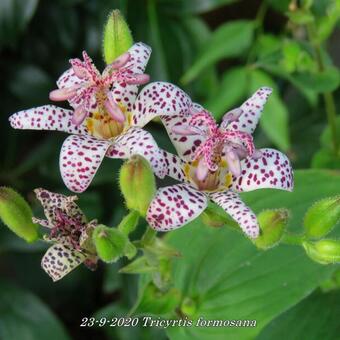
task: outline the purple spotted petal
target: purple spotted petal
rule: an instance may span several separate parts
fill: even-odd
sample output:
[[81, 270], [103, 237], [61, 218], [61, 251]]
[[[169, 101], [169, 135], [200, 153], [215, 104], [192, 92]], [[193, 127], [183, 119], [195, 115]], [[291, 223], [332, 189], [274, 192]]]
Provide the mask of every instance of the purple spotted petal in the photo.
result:
[[81, 192], [85, 191], [91, 182], [99, 167], [107, 151], [111, 144], [111, 142], [103, 140], [99, 140], [93, 137], [87, 136], [70, 135], [64, 142], [61, 150], [60, 159], [60, 171], [65, 184], [71, 191], [77, 192]]
[[[62, 210], [64, 212], [71, 218], [78, 220], [85, 223], [86, 221], [86, 217], [78, 206], [75, 202], [78, 198], [75, 196], [66, 196], [58, 193], [54, 193], [42, 188], [39, 188], [34, 190], [37, 198], [40, 202], [44, 210], [44, 213], [49, 223], [49, 227], [53, 227], [56, 223], [57, 219], [56, 213], [56, 209]], [[41, 220], [36, 219], [40, 224]], [[43, 226], [46, 226], [43, 221]]]
[[86, 128], [83, 126], [76, 126], [71, 123], [73, 112], [72, 110], [68, 110], [51, 105], [48, 105], [21, 111], [14, 114], [9, 118], [10, 123], [13, 128], [18, 129], [41, 130], [52, 130], [61, 131], [74, 134], [87, 134]]
[[[133, 45], [128, 51], [130, 54], [130, 58], [128, 62], [124, 67], [128, 67], [133, 73], [138, 74], [143, 74], [151, 54], [151, 48], [143, 43], [140, 42]], [[112, 96], [115, 101], [120, 104], [127, 108], [127, 111], [131, 112], [133, 103], [135, 102], [138, 91], [138, 85], [129, 85], [125, 83], [115, 83], [112, 88]]]
[[57, 84], [58, 88], [62, 89], [63, 88], [67, 88], [84, 83], [84, 80], [76, 76], [72, 67], [71, 67], [62, 74], [57, 81]]
[[42, 258], [41, 265], [47, 274], [51, 277], [54, 282], [61, 279], [71, 271], [87, 259], [86, 255], [81, 252], [77, 251], [67, 245], [55, 244], [50, 247]]
[[147, 160], [148, 160], [155, 173], [158, 177], [163, 178], [166, 174], [166, 169], [162, 151], [158, 147], [156, 142], [150, 133], [142, 129], [135, 127], [129, 129], [126, 133], [118, 137], [114, 141], [114, 143], [107, 152], [106, 156], [112, 158], [116, 158], [127, 159], [134, 155], [138, 155], [143, 156]]
[[233, 184], [233, 190], [240, 192], [245, 191], [250, 191], [258, 189], [267, 188], [281, 189], [283, 190], [292, 191], [294, 185], [292, 168], [289, 160], [286, 155], [274, 149], [260, 149], [262, 156], [256, 159], [249, 158], [249, 157], [241, 161], [241, 175], [237, 178], [235, 180]]
[[223, 191], [209, 194], [210, 198], [216, 203], [220, 206], [238, 223], [245, 234], [252, 238], [258, 237], [259, 233], [259, 227], [256, 215], [252, 212], [250, 208], [245, 205], [240, 198], [238, 194], [231, 191]]
[[242, 131], [251, 134], [253, 133], [257, 125], [259, 120], [265, 104], [273, 90], [267, 87], [263, 87], [259, 89], [245, 102], [242, 105], [239, 109], [242, 110], [242, 114], [234, 121], [229, 124], [227, 128], [229, 130]]
[[162, 150], [163, 154], [163, 157], [165, 161], [166, 167], [167, 170], [166, 175], [172, 178], [181, 182], [185, 182], [186, 180], [185, 174], [183, 170], [186, 163], [179, 157], [178, 156], [168, 152], [164, 150]]
[[174, 127], [181, 126], [187, 124], [191, 116], [176, 116], [161, 116], [162, 121], [173, 144], [177, 152], [183, 160], [191, 161], [197, 148], [205, 139], [204, 135], [188, 135], [184, 136], [184, 135], [177, 134], [173, 131]]
[[177, 184], [177, 185], [166, 187], [159, 189], [155, 197], [150, 204], [147, 214], [147, 221], [153, 229], [160, 231], [167, 231], [179, 228], [193, 220], [201, 214], [204, 210], [206, 208], [208, 199], [206, 195], [198, 191], [187, 184]]
[[192, 104], [191, 100], [181, 89], [170, 83], [162, 82], [153, 82], [144, 87], [138, 96], [133, 106], [132, 117], [132, 124], [136, 126], [142, 127], [148, 123], [151, 120], [157, 116], [166, 115], [182, 115], [187, 113]]

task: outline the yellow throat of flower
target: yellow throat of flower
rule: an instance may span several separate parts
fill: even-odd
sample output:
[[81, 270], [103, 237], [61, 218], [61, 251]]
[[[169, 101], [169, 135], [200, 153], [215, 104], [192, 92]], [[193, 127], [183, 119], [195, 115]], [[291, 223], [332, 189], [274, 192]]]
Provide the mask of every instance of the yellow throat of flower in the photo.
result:
[[122, 123], [115, 120], [108, 114], [104, 106], [105, 105], [98, 105], [98, 111], [94, 112], [86, 119], [85, 124], [89, 134], [95, 137], [102, 139], [110, 139], [115, 137], [127, 130], [130, 125], [131, 121], [131, 114], [127, 111], [126, 107], [121, 104], [118, 104], [121, 110], [126, 117], [125, 122]]
[[218, 170], [214, 172], [210, 171], [207, 176], [203, 181], [198, 180], [196, 175], [196, 171], [198, 164], [199, 159], [194, 161], [186, 163], [184, 167], [184, 172], [188, 181], [194, 185], [198, 190], [211, 192], [225, 190], [230, 188], [232, 184], [232, 175], [228, 168], [227, 162], [224, 159], [219, 162]]

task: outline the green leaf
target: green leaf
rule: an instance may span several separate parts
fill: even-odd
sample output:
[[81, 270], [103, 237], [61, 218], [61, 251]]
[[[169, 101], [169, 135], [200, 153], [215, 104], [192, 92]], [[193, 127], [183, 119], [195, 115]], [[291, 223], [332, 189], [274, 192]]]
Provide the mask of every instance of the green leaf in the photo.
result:
[[[257, 340], [261, 340], [282, 339], [282, 334], [286, 334], [289, 329], [289, 339], [307, 339], [311, 340], [328, 339], [337, 339], [340, 333], [340, 325], [338, 317], [340, 313], [340, 291], [333, 292], [326, 294], [322, 294], [320, 291], [316, 292], [293, 308], [283, 314], [278, 318], [269, 324], [261, 333]], [[296, 321], [300, 319], [300, 323]]]
[[[202, 225], [196, 220], [187, 226], [167, 234], [166, 239], [170, 245], [175, 246], [182, 254], [181, 259], [174, 263], [173, 279], [175, 288], [180, 290], [184, 298], [189, 298], [197, 302], [193, 318], [201, 316], [206, 319], [229, 320], [243, 319], [257, 320], [257, 326], [245, 328], [238, 327], [172, 328], [167, 330], [169, 338], [182, 340], [195, 338], [202, 339], [253, 339], [263, 327], [280, 314], [296, 304], [311, 293], [320, 283], [331, 276], [337, 266], [322, 266], [311, 261], [299, 247], [281, 245], [265, 252], [259, 251], [242, 235], [226, 228], [209, 228]], [[266, 209], [287, 208], [293, 213], [288, 228], [301, 225], [303, 216], [307, 208], [315, 200], [338, 193], [340, 189], [340, 176], [335, 173], [324, 171], [295, 171], [296, 188], [292, 193], [275, 190], [260, 190], [244, 194], [243, 197], [251, 208], [256, 212]]]
[[246, 96], [247, 92], [247, 70], [243, 67], [236, 67], [224, 73], [222, 77], [222, 80], [217, 92], [206, 102], [204, 106], [213, 113], [216, 119], [220, 119], [224, 113], [231, 109], [242, 99]]
[[243, 20], [234, 21], [221, 25], [217, 30], [213, 32], [210, 39], [202, 47], [202, 51], [192, 66], [187, 71], [182, 78], [182, 83], [188, 83], [198, 76], [199, 73], [209, 66], [224, 58], [236, 57], [242, 55], [252, 42], [254, 27], [254, 22]]
[[286, 14], [291, 21], [295, 24], [300, 25], [305, 25], [314, 21], [314, 17], [310, 12], [301, 9], [300, 11], [299, 9], [294, 11], [286, 13]]
[[274, 81], [268, 74], [260, 70], [252, 70], [250, 74], [249, 95], [250, 95], [262, 86], [268, 86], [274, 89], [274, 90], [265, 106], [260, 122], [262, 128], [273, 143], [283, 150], [288, 150], [290, 147], [290, 142], [288, 122], [288, 111], [284, 103], [279, 96], [279, 94]]
[[17, 37], [25, 28], [33, 16], [35, 12], [38, 2], [38, 0], [2, 0], [0, 3], [0, 48], [1, 44], [6, 45], [14, 45], [17, 39]]
[[[322, 146], [331, 150], [333, 149], [333, 144], [331, 131], [329, 125], [327, 125], [323, 131], [320, 137], [320, 141]], [[340, 142], [340, 118], [339, 115], [336, 119], [336, 123], [337, 137], [338, 145]]]
[[183, 15], [184, 14], [197, 14], [207, 12], [218, 8], [219, 7], [233, 3], [239, 0], [197, 0], [193, 1], [183, 0], [159, 0], [161, 7], [162, 5], [162, 10], [167, 11], [170, 13], [174, 13]]
[[64, 340], [70, 339], [61, 323], [43, 303], [40, 299], [28, 292], [20, 289], [11, 284], [0, 280], [0, 289], [1, 293], [0, 298], [0, 338], [4, 340], [20, 339], [24, 340], [35, 339]]
[[337, 68], [331, 67], [322, 72], [317, 73], [307, 72], [302, 72], [294, 75], [295, 80], [301, 84], [304, 88], [312, 90], [319, 93], [325, 92], [329, 92], [333, 91], [339, 87], [340, 81], [340, 74]]
[[278, 11], [282, 12], [286, 12], [288, 9], [289, 5], [291, 1], [292, 0], [265, 0], [271, 7]]
[[326, 148], [322, 148], [316, 152], [313, 156], [312, 160], [311, 165], [312, 168], [325, 169], [339, 169], [340, 167], [340, 157], [336, 155], [335, 154], [333, 150]]

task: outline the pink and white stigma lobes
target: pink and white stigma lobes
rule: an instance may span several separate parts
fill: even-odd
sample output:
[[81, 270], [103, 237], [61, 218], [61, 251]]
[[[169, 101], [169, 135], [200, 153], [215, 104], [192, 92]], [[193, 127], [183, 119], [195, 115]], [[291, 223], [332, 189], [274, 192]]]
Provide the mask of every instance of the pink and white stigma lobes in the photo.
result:
[[77, 196], [72, 196], [68, 197], [57, 193], [53, 193], [41, 188], [35, 190], [36, 196], [41, 203], [45, 213], [46, 219], [33, 218], [33, 223], [38, 223], [44, 227], [49, 228], [49, 234], [44, 235], [44, 239], [53, 244], [47, 251], [43, 257], [41, 263], [42, 267], [51, 278], [55, 281], [59, 280], [83, 262], [89, 269], [94, 270], [98, 259], [94, 248], [91, 243], [91, 235], [93, 230], [97, 225], [96, 221], [87, 222], [85, 216], [75, 202]]
[[[83, 55], [84, 62], [79, 59], [70, 59], [71, 69], [59, 79], [58, 84], [59, 89], [55, 90], [50, 93], [50, 99], [53, 101], [61, 101], [68, 100], [70, 104], [74, 109], [72, 121], [74, 124], [79, 126], [89, 115], [93, 114], [98, 115], [98, 113], [105, 115], [108, 121], [112, 120], [118, 124], [123, 124], [126, 118], [124, 113], [115, 100], [111, 93], [111, 87], [116, 83], [131, 85], [140, 85], [149, 82], [149, 75], [134, 73], [133, 68], [133, 64], [128, 63], [131, 59], [131, 54], [127, 52], [120, 56], [114, 61], [106, 67], [101, 75], [90, 58], [84, 50]], [[74, 78], [70, 82], [70, 77]]]
[[170, 83], [156, 82], [146, 85], [138, 95], [138, 85], [146, 80], [143, 73], [151, 53], [151, 49], [143, 43], [136, 43], [123, 55], [105, 69], [102, 75], [94, 68], [90, 59], [84, 54], [84, 62], [77, 59], [71, 61], [72, 67], [63, 74], [57, 82], [59, 89], [51, 94], [52, 99], [58, 99], [67, 98], [74, 110], [69, 110], [50, 105], [21, 111], [12, 115], [10, 121], [12, 128], [22, 129], [62, 131], [71, 134], [64, 142], [61, 151], [59, 164], [62, 177], [67, 187], [74, 192], [84, 192], [90, 184], [105, 156], [111, 158], [129, 158], [134, 155], [140, 155], [149, 161], [156, 175], [162, 178], [166, 174], [165, 164], [162, 153], [151, 134], [141, 128], [155, 117], [161, 115], [180, 115], [186, 112], [190, 103], [190, 98], [181, 90]]
[[151, 203], [147, 215], [147, 219], [151, 227], [160, 231], [166, 231], [178, 228], [190, 222], [202, 213], [207, 205], [209, 199], [221, 206], [232, 218], [236, 220], [245, 234], [252, 238], [256, 238], [259, 234], [259, 226], [255, 214], [241, 200], [237, 193], [265, 188], [272, 188], [290, 191], [293, 189], [293, 177], [291, 165], [287, 157], [282, 153], [273, 149], [264, 149], [256, 150], [253, 143], [252, 135], [259, 120], [265, 103], [272, 91], [268, 88], [261, 88], [240, 107], [226, 114], [219, 127], [210, 114], [199, 105], [193, 102], [185, 115], [161, 117], [171, 139], [180, 157], [164, 152], [164, 156], [168, 170], [167, 175], [183, 183], [160, 189]]

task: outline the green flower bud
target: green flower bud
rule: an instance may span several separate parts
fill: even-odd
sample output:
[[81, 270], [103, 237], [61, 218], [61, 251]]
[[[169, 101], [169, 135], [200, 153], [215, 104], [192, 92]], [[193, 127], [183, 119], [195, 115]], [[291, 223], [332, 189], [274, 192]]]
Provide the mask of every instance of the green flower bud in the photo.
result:
[[28, 242], [33, 242], [37, 240], [39, 236], [38, 231], [38, 225], [33, 223], [32, 220], [33, 215], [30, 207], [23, 197], [16, 192], [12, 189], [7, 187], [0, 187], [0, 217], [4, 224], [8, 226], [8, 228], [18, 236], [22, 238]]
[[181, 305], [180, 309], [182, 313], [189, 317], [193, 317], [195, 314], [197, 310], [197, 303], [192, 299], [188, 297], [185, 297]]
[[336, 196], [323, 199], [317, 202], [311, 207], [308, 209], [304, 219], [304, 227], [307, 238], [320, 238], [328, 234], [340, 219], [340, 196]]
[[283, 209], [279, 209], [275, 210], [267, 210], [263, 211], [257, 216], [259, 223], [261, 232], [259, 237], [254, 240], [256, 246], [261, 249], [267, 249], [272, 247], [276, 245], [280, 240], [284, 232], [285, 228], [287, 224], [289, 215], [287, 210]]
[[325, 239], [314, 242], [303, 242], [303, 246], [305, 250], [307, 255], [313, 260], [321, 264], [331, 264], [340, 262], [340, 240]]
[[124, 253], [128, 240], [127, 236], [120, 231], [116, 228], [110, 228], [103, 225], [98, 225], [95, 229], [93, 233], [93, 241], [99, 258], [108, 263], [114, 262], [124, 255]]
[[111, 63], [119, 56], [126, 52], [133, 44], [133, 40], [131, 32], [124, 18], [121, 14], [119, 10], [113, 10], [109, 16], [106, 24], [104, 28], [103, 37], [103, 49], [104, 59], [107, 65]]
[[136, 211], [133, 210], [129, 212], [129, 214], [124, 217], [118, 226], [118, 229], [125, 234], [128, 235], [135, 229], [138, 223], [140, 214]]
[[138, 211], [140, 215], [145, 216], [150, 203], [156, 192], [156, 186], [154, 174], [148, 162], [143, 158], [139, 156], [134, 156], [122, 165], [120, 173], [120, 187], [126, 202], [126, 204], [129, 209]]

